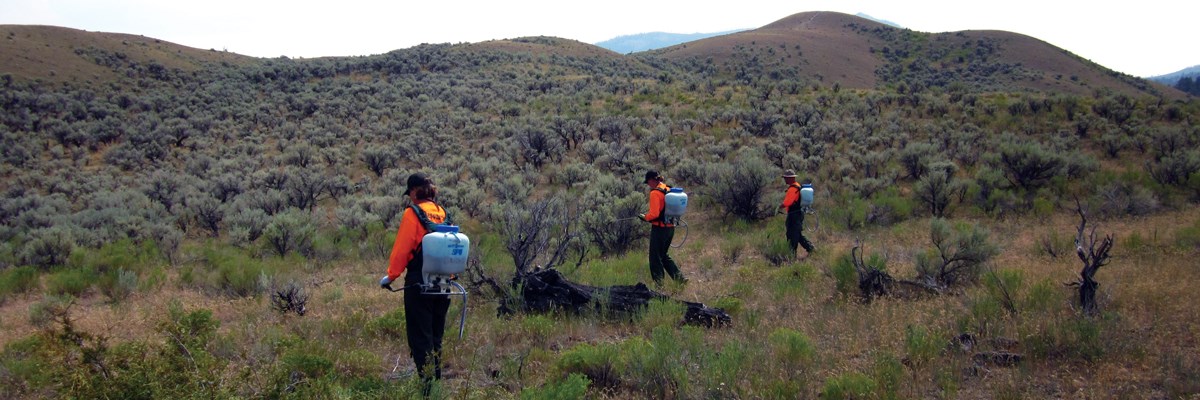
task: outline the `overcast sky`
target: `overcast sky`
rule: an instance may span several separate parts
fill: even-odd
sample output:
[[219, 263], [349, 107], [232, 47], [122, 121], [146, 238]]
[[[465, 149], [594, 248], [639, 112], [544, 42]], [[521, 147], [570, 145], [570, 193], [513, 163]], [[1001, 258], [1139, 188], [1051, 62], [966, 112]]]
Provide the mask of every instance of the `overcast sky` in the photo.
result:
[[615, 0], [580, 2], [565, 0], [425, 0], [417, 1], [393, 0], [0, 0], [0, 24], [37, 24], [62, 26], [86, 30], [138, 34], [197, 48], [224, 50], [257, 57], [302, 57], [372, 55], [425, 43], [457, 43], [542, 35], [595, 43], [619, 36], [646, 32], [703, 33], [756, 28], [796, 13], [808, 11], [836, 11], [851, 14], [864, 13], [922, 33], [988, 29], [1005, 30], [1033, 36], [1115, 70], [1137, 76], [1162, 75], [1200, 64], [1200, 55], [1194, 52], [1200, 3], [1194, 0], [1145, 0], [1130, 3], [1066, 0], [993, 0], [989, 1], [951, 0], [744, 0], [722, 1], [692, 0]]

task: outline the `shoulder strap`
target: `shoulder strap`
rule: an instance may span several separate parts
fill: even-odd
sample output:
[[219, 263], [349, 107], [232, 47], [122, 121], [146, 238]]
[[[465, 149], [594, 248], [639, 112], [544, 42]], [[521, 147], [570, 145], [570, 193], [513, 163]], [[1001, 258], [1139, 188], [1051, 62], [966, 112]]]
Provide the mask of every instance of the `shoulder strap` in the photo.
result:
[[[425, 228], [427, 232], [434, 232], [437, 224], [431, 221], [423, 210], [416, 204], [409, 205], [411, 207], [419, 220]], [[436, 205], [442, 210], [445, 215], [444, 225], [453, 225], [453, 221], [449, 212], [436, 203], [433, 203]]]

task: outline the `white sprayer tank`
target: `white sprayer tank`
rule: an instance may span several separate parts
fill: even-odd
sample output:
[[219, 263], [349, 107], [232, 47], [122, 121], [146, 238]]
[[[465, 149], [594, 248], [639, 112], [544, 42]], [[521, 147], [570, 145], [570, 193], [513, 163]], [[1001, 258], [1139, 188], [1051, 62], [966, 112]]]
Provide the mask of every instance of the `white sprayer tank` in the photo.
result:
[[814, 199], [814, 192], [813, 188], [811, 184], [802, 184], [800, 191], [800, 203], [801, 207], [807, 208], [812, 206]]
[[667, 219], [677, 219], [682, 217], [686, 210], [687, 202], [687, 195], [682, 188], [675, 187], [677, 188], [671, 188], [665, 196], [665, 207], [664, 214]]
[[465, 234], [459, 233], [459, 226], [441, 225], [436, 225], [434, 232], [427, 233], [422, 240], [423, 264], [423, 272], [425, 283], [430, 285], [432, 276], [446, 276], [452, 274], [460, 274], [465, 271], [470, 248], [469, 239]]

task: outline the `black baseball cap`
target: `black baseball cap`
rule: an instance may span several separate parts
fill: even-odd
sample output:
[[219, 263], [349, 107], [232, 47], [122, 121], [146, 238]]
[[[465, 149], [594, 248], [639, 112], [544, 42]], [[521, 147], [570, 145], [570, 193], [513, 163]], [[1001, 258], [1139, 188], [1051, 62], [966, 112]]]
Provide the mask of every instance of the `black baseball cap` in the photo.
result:
[[657, 179], [660, 177], [658, 172], [652, 170], [648, 170], [650, 171], [646, 172], [645, 177], [643, 183], [647, 183], [652, 179]]

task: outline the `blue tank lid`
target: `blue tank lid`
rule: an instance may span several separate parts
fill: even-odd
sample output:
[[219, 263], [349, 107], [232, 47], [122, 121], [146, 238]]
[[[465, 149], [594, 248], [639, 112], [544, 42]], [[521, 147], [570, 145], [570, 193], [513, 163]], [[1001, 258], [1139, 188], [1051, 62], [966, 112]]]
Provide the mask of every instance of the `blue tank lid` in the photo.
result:
[[808, 183], [806, 183], [801, 185], [802, 188], [812, 188], [812, 184]]
[[450, 225], [438, 224], [440, 225], [435, 225], [435, 232], [454, 233], [459, 233], [459, 227]]
[[670, 192], [676, 193], [680, 193], [684, 192], [684, 189], [680, 187], [674, 187], [670, 189]]

